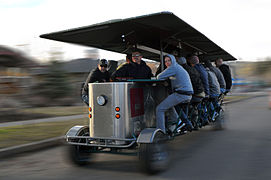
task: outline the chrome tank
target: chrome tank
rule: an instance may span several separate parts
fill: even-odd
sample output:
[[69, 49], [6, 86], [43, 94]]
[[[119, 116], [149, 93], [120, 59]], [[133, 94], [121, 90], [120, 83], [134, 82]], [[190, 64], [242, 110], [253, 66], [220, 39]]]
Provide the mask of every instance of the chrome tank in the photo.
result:
[[[89, 105], [91, 108], [91, 112], [89, 112], [91, 115], [89, 127], [90, 131], [90, 137], [118, 138], [131, 138], [139, 135], [140, 131], [147, 127], [156, 127], [155, 114], [155, 109], [157, 105], [165, 96], [165, 88], [161, 88], [161, 86], [156, 83], [149, 83], [127, 82], [110, 82], [106, 83], [89, 83]], [[102, 106], [97, 103], [97, 96], [102, 96], [106, 97], [106, 104]], [[115, 117], [117, 113], [121, 114], [119, 120]], [[121, 108], [119, 112], [114, 109], [117, 107]]]

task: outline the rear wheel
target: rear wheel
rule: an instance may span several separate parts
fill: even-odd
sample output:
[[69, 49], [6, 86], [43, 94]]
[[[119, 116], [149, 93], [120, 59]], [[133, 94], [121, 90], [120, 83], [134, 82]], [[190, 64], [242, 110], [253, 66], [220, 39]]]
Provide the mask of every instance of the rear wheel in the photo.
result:
[[139, 147], [139, 154], [140, 168], [145, 172], [149, 174], [154, 174], [158, 173], [167, 169], [169, 162], [169, 155], [168, 148], [166, 144], [166, 138], [164, 134], [160, 132], [159, 132], [155, 135], [153, 143], [141, 143]]
[[194, 130], [198, 130], [199, 128], [200, 123], [199, 122], [198, 114], [198, 110], [193, 108], [191, 112], [191, 121], [194, 128], [192, 129]]
[[214, 123], [214, 127], [213, 125], [214, 130], [223, 130], [225, 127], [225, 122], [224, 111], [221, 107], [220, 109]]

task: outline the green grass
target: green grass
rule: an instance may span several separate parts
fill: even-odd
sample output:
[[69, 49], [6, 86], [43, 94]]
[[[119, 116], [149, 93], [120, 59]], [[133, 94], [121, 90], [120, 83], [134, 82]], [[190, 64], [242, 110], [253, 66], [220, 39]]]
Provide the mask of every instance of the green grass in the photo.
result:
[[46, 107], [32, 108], [28, 108], [20, 109], [20, 112], [25, 113], [29, 113], [44, 114], [52, 116], [64, 116], [73, 115], [84, 114], [88, 113], [88, 108], [85, 106], [73, 106], [69, 107]]
[[55, 122], [38, 123], [19, 126], [5, 127], [0, 128], [0, 149], [3, 148], [19, 145], [33, 142], [43, 140], [50, 138], [57, 137], [65, 135], [68, 130], [73, 126], [78, 125], [87, 125], [88, 123], [88, 118], [84, 118], [80, 119], [76, 119], [67, 121]]

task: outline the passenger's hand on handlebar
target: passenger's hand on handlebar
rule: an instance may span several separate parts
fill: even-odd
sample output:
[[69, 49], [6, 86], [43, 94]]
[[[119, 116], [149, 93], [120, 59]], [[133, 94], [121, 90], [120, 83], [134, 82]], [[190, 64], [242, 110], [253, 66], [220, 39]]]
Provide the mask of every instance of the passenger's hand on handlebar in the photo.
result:
[[226, 90], [224, 93], [224, 95], [228, 95], [226, 94], [230, 92], [230, 91], [231, 90], [227, 89]]

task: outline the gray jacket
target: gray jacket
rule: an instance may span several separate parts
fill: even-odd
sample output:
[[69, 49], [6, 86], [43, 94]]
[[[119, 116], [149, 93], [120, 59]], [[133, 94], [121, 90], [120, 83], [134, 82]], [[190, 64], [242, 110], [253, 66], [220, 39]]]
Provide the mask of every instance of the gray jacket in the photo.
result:
[[209, 67], [212, 72], [214, 72], [217, 78], [220, 85], [220, 88], [226, 89], [226, 85], [223, 74], [222, 73], [219, 69], [213, 66], [211, 67]]
[[175, 91], [180, 91], [184, 92], [188, 94], [192, 94], [194, 93], [193, 90], [192, 85], [189, 74], [187, 72], [184, 68], [177, 63], [175, 57], [172, 55], [167, 55], [170, 57], [172, 64], [167, 68], [159, 74], [157, 75], [157, 79], [164, 80], [165, 80], [170, 77], [172, 77], [171, 80], [172, 89]]
[[208, 74], [208, 78], [209, 86], [210, 96], [216, 96], [220, 94], [220, 86], [216, 76], [209, 68], [206, 68], [206, 70]]

